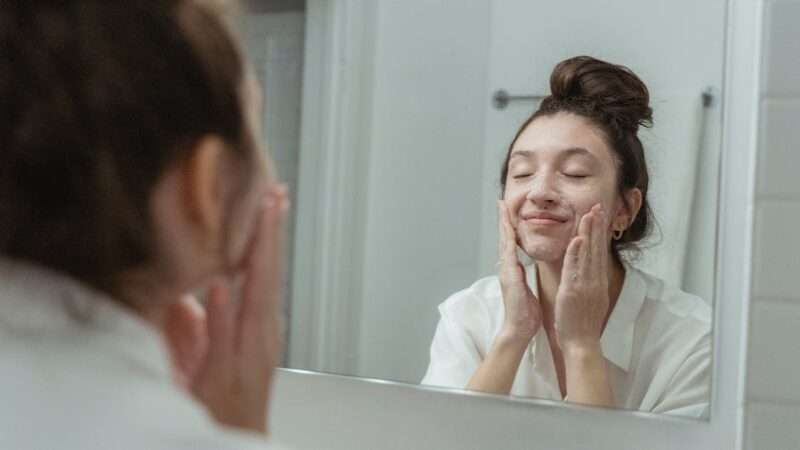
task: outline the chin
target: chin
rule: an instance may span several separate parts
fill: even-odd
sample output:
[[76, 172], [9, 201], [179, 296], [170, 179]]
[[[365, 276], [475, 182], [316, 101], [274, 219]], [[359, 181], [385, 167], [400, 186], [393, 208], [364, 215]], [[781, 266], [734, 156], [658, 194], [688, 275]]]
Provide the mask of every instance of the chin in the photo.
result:
[[557, 262], [563, 260], [566, 249], [566, 245], [562, 242], [549, 239], [537, 237], [529, 240], [526, 240], [521, 243], [521, 247], [523, 250], [532, 260], [544, 262]]

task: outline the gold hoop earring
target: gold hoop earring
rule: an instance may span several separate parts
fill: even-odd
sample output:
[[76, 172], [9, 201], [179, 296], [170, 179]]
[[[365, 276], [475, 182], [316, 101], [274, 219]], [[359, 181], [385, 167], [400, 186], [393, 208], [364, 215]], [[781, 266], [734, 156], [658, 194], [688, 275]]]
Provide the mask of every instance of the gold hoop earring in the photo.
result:
[[625, 230], [623, 229], [613, 230], [612, 236], [613, 240], [618, 241], [622, 238], [623, 235]]

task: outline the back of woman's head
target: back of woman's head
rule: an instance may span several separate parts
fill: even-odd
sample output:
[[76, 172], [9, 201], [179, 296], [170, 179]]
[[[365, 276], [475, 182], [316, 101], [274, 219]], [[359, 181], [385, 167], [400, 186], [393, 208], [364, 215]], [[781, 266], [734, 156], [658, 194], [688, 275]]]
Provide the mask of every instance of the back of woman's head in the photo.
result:
[[539, 107], [523, 124], [510, 144], [501, 175], [501, 185], [505, 188], [510, 154], [515, 142], [530, 123], [540, 117], [554, 115], [558, 113], [570, 113], [583, 117], [603, 133], [617, 163], [617, 191], [625, 202], [625, 193], [631, 189], [639, 189], [642, 194], [642, 206], [619, 240], [613, 241], [613, 250], [617, 253], [621, 250], [636, 249], [636, 244], [648, 235], [652, 227], [653, 219], [648, 200], [649, 175], [642, 143], [638, 136], [638, 128], [652, 126], [652, 110], [649, 104], [649, 92], [645, 84], [627, 67], [613, 64], [587, 56], [578, 56], [560, 62], [552, 71], [550, 81], [551, 94], [542, 101]]
[[252, 150], [241, 105], [242, 62], [236, 46], [217, 12], [190, 0], [82, 0], [78, 1], [10, 0], [0, 4], [0, 207], [0, 255], [36, 263], [64, 272], [113, 294], [124, 271], [144, 265], [154, 257], [154, 234], [149, 197], [164, 171], [187, 156], [198, 139], [207, 134], [218, 135], [245, 159]]

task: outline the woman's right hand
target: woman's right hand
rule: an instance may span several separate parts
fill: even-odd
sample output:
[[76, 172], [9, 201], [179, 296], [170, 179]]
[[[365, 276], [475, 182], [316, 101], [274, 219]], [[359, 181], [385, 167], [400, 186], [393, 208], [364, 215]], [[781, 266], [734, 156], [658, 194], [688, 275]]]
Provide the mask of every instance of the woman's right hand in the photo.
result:
[[266, 196], [255, 234], [239, 274], [243, 282], [236, 302], [232, 293], [233, 279], [214, 283], [204, 310], [192, 296], [187, 296], [172, 306], [168, 320], [167, 337], [170, 344], [178, 382], [198, 399], [219, 423], [267, 435], [268, 411], [273, 370], [280, 359], [282, 345], [280, 308], [282, 273], [281, 232], [288, 205], [286, 189], [282, 186], [274, 186]]
[[517, 255], [516, 234], [510, 220], [510, 215], [504, 201], [498, 201], [500, 241], [499, 278], [504, 306], [504, 322], [500, 333], [496, 336], [490, 349], [477, 369], [468, 382], [466, 388], [472, 390], [503, 395], [508, 395], [511, 391], [522, 357], [527, 347], [542, 325], [542, 315], [539, 300], [528, 287], [524, 268], [519, 262]]
[[516, 232], [512, 225], [508, 208], [504, 201], [498, 201], [500, 242], [499, 276], [505, 313], [505, 318], [501, 333], [501, 337], [510, 341], [522, 343], [526, 346], [539, 330], [542, 324], [542, 314], [539, 300], [530, 289], [527, 282], [525, 269], [519, 261], [517, 255], [517, 243]]

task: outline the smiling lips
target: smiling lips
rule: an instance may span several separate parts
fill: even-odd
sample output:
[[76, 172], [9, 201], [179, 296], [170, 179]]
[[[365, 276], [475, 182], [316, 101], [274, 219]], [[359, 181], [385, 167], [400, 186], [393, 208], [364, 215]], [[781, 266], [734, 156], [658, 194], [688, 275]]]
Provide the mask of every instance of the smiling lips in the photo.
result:
[[547, 226], [548, 225], [559, 225], [567, 222], [568, 218], [554, 214], [545, 212], [537, 212], [535, 213], [530, 213], [521, 215], [522, 220], [527, 223], [533, 225]]

